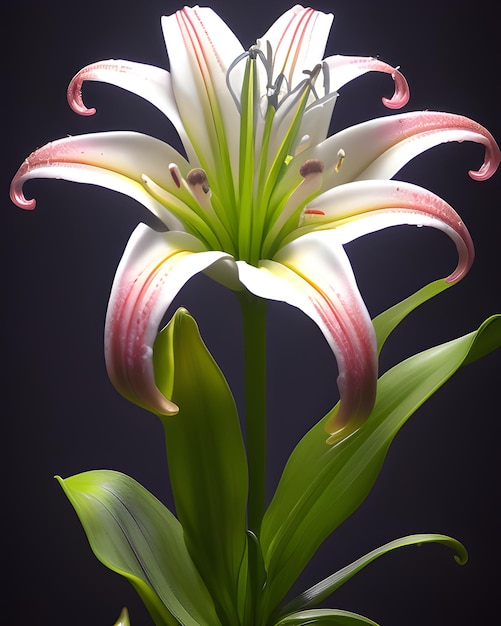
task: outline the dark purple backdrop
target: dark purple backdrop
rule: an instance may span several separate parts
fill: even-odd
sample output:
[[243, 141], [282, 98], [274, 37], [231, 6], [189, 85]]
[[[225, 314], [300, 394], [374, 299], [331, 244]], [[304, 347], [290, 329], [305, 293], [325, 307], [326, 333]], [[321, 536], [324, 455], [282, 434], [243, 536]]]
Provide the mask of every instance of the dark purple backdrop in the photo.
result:
[[[168, 67], [158, 18], [179, 8], [174, 2], [117, 0], [80, 2], [7, 2], [2, 10], [3, 76], [3, 196], [2, 210], [4, 318], [4, 369], [3, 506], [6, 589], [1, 622], [18, 626], [39, 625], [112, 626], [123, 604], [130, 608], [133, 626], [148, 626], [151, 622], [129, 583], [104, 568], [93, 556], [74, 513], [52, 475], [66, 476], [92, 468], [112, 468], [131, 474], [165, 502], [170, 503], [160, 423], [151, 415], [124, 401], [106, 378], [102, 347], [103, 323], [111, 281], [125, 243], [137, 222], [148, 219], [147, 212], [129, 199], [101, 189], [59, 181], [43, 181], [27, 184], [26, 193], [39, 199], [35, 213], [24, 212], [9, 204], [7, 186], [21, 161], [36, 147], [64, 135], [115, 129], [137, 129], [171, 142], [176, 140], [167, 120], [148, 103], [116, 88], [99, 84], [85, 85], [85, 101], [99, 110], [94, 118], [78, 117], [67, 106], [64, 93], [71, 77], [85, 64], [105, 58], [123, 58]], [[499, 391], [500, 353], [462, 370], [408, 423], [394, 443], [375, 488], [361, 508], [325, 543], [298, 587], [299, 591], [386, 541], [413, 532], [442, 532], [462, 540], [470, 551], [470, 563], [461, 569], [444, 547], [405, 548], [373, 564], [338, 591], [327, 605], [360, 612], [385, 626], [493, 624], [499, 615], [497, 582], [489, 569], [499, 563]], [[428, 108], [459, 113], [475, 118], [501, 140], [498, 46], [494, 3], [439, 0], [416, 3], [362, 0], [318, 1], [315, 8], [333, 11], [336, 17], [327, 53], [374, 55], [401, 67], [411, 86], [411, 100], [405, 111]], [[476, 264], [461, 284], [416, 311], [391, 338], [381, 361], [384, 368], [417, 351], [473, 330], [490, 314], [500, 310], [501, 173], [483, 184], [470, 180], [466, 170], [480, 166], [483, 154], [480, 146], [450, 144], [421, 155], [398, 176], [438, 192], [460, 212], [469, 227], [477, 248]], [[272, 304], [269, 317], [270, 492], [295, 441], [336, 400], [336, 365], [317, 329], [302, 314], [283, 305]], [[447, 275], [455, 265], [455, 250], [444, 234], [404, 227], [362, 238], [348, 247], [368, 307], [374, 315], [432, 279]], [[193, 280], [176, 300], [195, 315], [205, 339], [241, 401], [241, 352], [238, 308], [232, 294], [203, 278]], [[379, 98], [392, 92], [389, 77], [369, 75], [347, 86], [335, 106], [334, 129], [388, 113]], [[246, 3], [216, 0], [210, 5], [222, 15], [248, 47], [290, 3], [283, 1]]]

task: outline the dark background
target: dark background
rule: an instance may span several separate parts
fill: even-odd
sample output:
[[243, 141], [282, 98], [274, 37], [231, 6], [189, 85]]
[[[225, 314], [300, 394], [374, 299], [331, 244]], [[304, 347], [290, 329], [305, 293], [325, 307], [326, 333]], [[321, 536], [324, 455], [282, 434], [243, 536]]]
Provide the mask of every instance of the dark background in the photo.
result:
[[[62, 136], [102, 130], [135, 129], [174, 143], [178, 140], [168, 122], [148, 102], [102, 83], [85, 85], [85, 101], [99, 110], [93, 119], [76, 116], [66, 104], [65, 91], [70, 78], [85, 64], [106, 58], [123, 58], [168, 67], [159, 19], [181, 7], [173, 2], [116, 0], [79, 3], [50, 0], [43, 2], [6, 2], [2, 11], [2, 218], [3, 362], [2, 513], [5, 586], [0, 622], [15, 625], [111, 626], [123, 605], [129, 606], [133, 626], [152, 623], [127, 582], [105, 568], [93, 557], [75, 515], [53, 478], [104, 466], [131, 474], [165, 502], [170, 503], [161, 428], [155, 417], [121, 399], [106, 378], [102, 347], [103, 323], [111, 281], [126, 241], [139, 220], [149, 220], [144, 209], [127, 198], [102, 189], [60, 181], [37, 181], [26, 185], [26, 196], [37, 196], [37, 211], [25, 213], [9, 203], [8, 183], [25, 157], [35, 148]], [[397, 437], [376, 485], [364, 504], [324, 545], [297, 588], [302, 589], [386, 541], [413, 532], [442, 532], [465, 542], [471, 562], [461, 569], [445, 548], [431, 546], [394, 552], [373, 564], [335, 593], [327, 605], [363, 613], [385, 626], [492, 624], [498, 619], [499, 507], [500, 353], [462, 370], [418, 412]], [[501, 129], [496, 3], [441, 0], [420, 2], [318, 1], [315, 7], [336, 13], [327, 53], [374, 55], [401, 67], [411, 86], [411, 101], [403, 110], [428, 109], [462, 113], [486, 125], [500, 141]], [[470, 180], [466, 170], [479, 167], [484, 153], [480, 146], [454, 143], [423, 154], [398, 175], [440, 194], [460, 212], [470, 229], [478, 252], [474, 267], [461, 284], [422, 307], [400, 326], [383, 354], [382, 369], [415, 352], [472, 330], [501, 307], [499, 284], [501, 173], [483, 184]], [[272, 303], [269, 315], [270, 494], [294, 442], [336, 401], [336, 364], [315, 326], [298, 311]], [[456, 263], [454, 247], [442, 233], [400, 227], [366, 237], [348, 246], [362, 292], [373, 315], [432, 280], [448, 274]], [[241, 402], [241, 347], [238, 309], [234, 295], [203, 277], [194, 279], [176, 300], [195, 315], [204, 337]], [[379, 99], [392, 91], [388, 76], [368, 75], [345, 87], [336, 105], [332, 130], [389, 113]], [[248, 47], [290, 4], [284, 1], [243, 3], [215, 0], [211, 3]]]

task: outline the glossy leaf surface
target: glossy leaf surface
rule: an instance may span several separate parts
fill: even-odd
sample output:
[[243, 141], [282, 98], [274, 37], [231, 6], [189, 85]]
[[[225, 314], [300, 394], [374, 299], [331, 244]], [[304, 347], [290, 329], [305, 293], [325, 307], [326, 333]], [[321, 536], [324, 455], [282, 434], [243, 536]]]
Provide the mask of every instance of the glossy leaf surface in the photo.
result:
[[358, 507], [368, 494], [379, 472], [389, 446], [397, 432], [411, 415], [463, 364], [473, 361], [501, 345], [501, 316], [495, 316], [486, 321], [478, 331], [420, 353], [397, 365], [379, 379], [376, 405], [366, 424], [351, 436], [332, 447], [325, 444], [324, 418], [306, 434], [293, 452], [287, 464], [273, 500], [265, 516], [261, 540], [270, 583], [265, 592], [265, 612], [273, 609], [282, 598], [325, 538]]
[[92, 549], [99, 560], [110, 569], [126, 577], [132, 584], [145, 604], [157, 626], [173, 626], [181, 623], [187, 626], [215, 625], [219, 623], [214, 611], [214, 605], [186, 549], [180, 524], [167, 508], [142, 486], [131, 478], [118, 472], [109, 470], [96, 470], [82, 473], [65, 479], [57, 478], [76, 511], [83, 526]]
[[276, 623], [276, 626], [298, 626], [313, 625], [336, 626], [379, 626], [376, 622], [358, 614], [338, 609], [316, 609], [312, 610], [301, 611], [290, 615]]
[[183, 527], [187, 547], [215, 602], [222, 620], [231, 623], [239, 623], [236, 611], [238, 579], [246, 545], [247, 462], [237, 411], [231, 392], [223, 375], [202, 341], [195, 320], [183, 309], [179, 309], [155, 342], [154, 362], [156, 382], [160, 390], [170, 391], [173, 400], [179, 407], [179, 414], [172, 416], [161, 416], [165, 431], [168, 463], [177, 514]]
[[368, 565], [380, 557], [395, 549], [412, 545], [417, 546], [427, 543], [437, 543], [447, 546], [455, 552], [455, 560], [463, 566], [467, 561], [468, 556], [466, 550], [462, 544], [453, 538], [444, 535], [428, 533], [430, 534], [417, 534], [403, 537], [385, 544], [373, 550], [310, 588], [286, 605], [280, 613], [285, 617], [289, 613], [293, 613], [304, 610], [324, 600], [343, 584]]

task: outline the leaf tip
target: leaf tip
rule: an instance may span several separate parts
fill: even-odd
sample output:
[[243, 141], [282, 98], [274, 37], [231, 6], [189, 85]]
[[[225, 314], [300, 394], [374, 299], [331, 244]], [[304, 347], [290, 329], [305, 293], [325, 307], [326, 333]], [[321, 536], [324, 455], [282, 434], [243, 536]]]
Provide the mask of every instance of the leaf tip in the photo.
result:
[[127, 607], [123, 607], [118, 619], [115, 623], [114, 626], [130, 626], [129, 614], [128, 613]]

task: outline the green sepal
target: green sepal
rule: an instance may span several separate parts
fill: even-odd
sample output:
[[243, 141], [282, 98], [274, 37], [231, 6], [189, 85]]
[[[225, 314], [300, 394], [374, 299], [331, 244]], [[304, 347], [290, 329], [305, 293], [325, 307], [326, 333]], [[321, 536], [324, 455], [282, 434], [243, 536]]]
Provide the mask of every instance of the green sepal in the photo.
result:
[[265, 591], [264, 614], [274, 609], [321, 544], [364, 500], [376, 479], [393, 438], [410, 416], [464, 363], [468, 363], [501, 346], [501, 316], [495, 316], [485, 321], [478, 331], [415, 355], [391, 369], [379, 379], [376, 404], [368, 420], [357, 432], [333, 446], [326, 445], [324, 425], [329, 416], [323, 419], [305, 435], [293, 452], [285, 468], [274, 497], [265, 515], [260, 539], [268, 572], [268, 585]]
[[455, 552], [454, 557], [458, 564], [463, 565], [467, 562], [468, 556], [465, 547], [458, 541], [445, 535], [428, 533], [410, 535], [389, 542], [375, 549], [311, 587], [291, 601], [280, 610], [280, 616], [286, 616], [309, 608], [325, 599], [356, 574], [375, 560], [393, 550], [402, 547], [413, 545], [421, 545], [425, 543], [437, 543], [447, 546]]
[[137, 591], [157, 626], [194, 626], [219, 624], [211, 598], [194, 565], [185, 546], [181, 525], [165, 506], [135, 480], [119, 472], [108, 470], [97, 470], [85, 472], [65, 479], [56, 477], [74, 508], [82, 524], [94, 554], [104, 565], [128, 579]]
[[361, 615], [351, 612], [339, 609], [315, 609], [302, 611], [289, 615], [277, 622], [274, 622], [274, 626], [300, 626], [311, 625], [338, 626], [378, 626], [377, 623]]
[[179, 408], [179, 413], [173, 416], [161, 416], [165, 431], [168, 465], [177, 514], [183, 527], [186, 544], [194, 562], [213, 598], [221, 621], [238, 624], [237, 599], [240, 570], [246, 547], [246, 508], [248, 483], [246, 455], [235, 403], [225, 378], [201, 339], [195, 320], [183, 309], [179, 309], [165, 329], [159, 335], [154, 346], [154, 364], [156, 381], [160, 390], [171, 398]]

